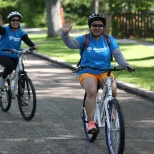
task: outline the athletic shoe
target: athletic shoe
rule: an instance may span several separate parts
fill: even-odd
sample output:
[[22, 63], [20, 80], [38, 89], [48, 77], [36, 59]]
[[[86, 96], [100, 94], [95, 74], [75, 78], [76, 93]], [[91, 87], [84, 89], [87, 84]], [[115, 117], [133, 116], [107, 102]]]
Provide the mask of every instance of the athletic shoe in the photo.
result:
[[5, 78], [4, 80], [1, 76], [0, 81], [0, 89], [4, 89], [5, 87]]
[[90, 121], [88, 124], [88, 134], [94, 134], [98, 132], [96, 127], [96, 123], [94, 121]]

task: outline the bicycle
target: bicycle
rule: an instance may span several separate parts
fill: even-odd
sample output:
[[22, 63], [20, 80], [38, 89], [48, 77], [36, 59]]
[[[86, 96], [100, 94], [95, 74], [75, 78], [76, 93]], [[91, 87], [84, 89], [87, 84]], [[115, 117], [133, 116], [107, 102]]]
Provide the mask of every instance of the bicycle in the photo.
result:
[[[18, 64], [15, 71], [9, 75], [7, 77], [5, 80], [5, 88], [0, 90], [0, 106], [2, 110], [2, 111], [6, 112], [10, 109], [12, 100], [13, 99], [17, 98], [18, 102], [19, 109], [23, 118], [28, 121], [32, 119], [34, 117], [36, 109], [36, 105], [37, 101], [36, 98], [36, 94], [34, 86], [31, 79], [28, 76], [26, 70], [25, 72], [23, 61], [21, 56], [27, 53], [28, 53], [32, 52], [32, 48], [28, 49], [23, 49], [20, 51], [18, 51], [14, 49], [3, 49], [4, 52], [11, 53], [15, 53], [15, 52], [19, 53], [19, 57]], [[2, 75], [2, 71], [0, 74], [1, 75]]]
[[[85, 134], [88, 141], [91, 142], [95, 141], [100, 131], [101, 126], [102, 127], [105, 127], [106, 145], [107, 143], [108, 152], [111, 154], [121, 154], [124, 152], [125, 140], [125, 127], [124, 116], [120, 105], [117, 99], [112, 97], [112, 80], [110, 76], [111, 72], [114, 71], [120, 71], [124, 70], [122, 68], [118, 68], [115, 66], [112, 68], [103, 70], [101, 69], [84, 66], [86, 67], [80, 67], [76, 70], [73, 72], [76, 72], [84, 68], [89, 68], [108, 72], [106, 83], [104, 80], [104, 86], [101, 94], [99, 94], [99, 84], [98, 87], [96, 99], [96, 108], [94, 117], [94, 121], [96, 124], [97, 132], [93, 134], [88, 134], [88, 118], [86, 113], [85, 102], [87, 95], [85, 91], [83, 102], [83, 108], [81, 117], [83, 122]], [[115, 77], [114, 81], [116, 79]], [[119, 74], [116, 76], [117, 77]]]

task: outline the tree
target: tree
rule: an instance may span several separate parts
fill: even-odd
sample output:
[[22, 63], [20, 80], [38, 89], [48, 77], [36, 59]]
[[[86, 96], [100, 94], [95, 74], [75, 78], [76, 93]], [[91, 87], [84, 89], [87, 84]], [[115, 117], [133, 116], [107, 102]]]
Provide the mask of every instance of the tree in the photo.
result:
[[113, 0], [108, 0], [109, 7], [109, 11], [113, 13], [129, 12], [142, 11], [147, 11], [151, 10], [152, 6], [154, 5], [154, 1], [153, 3], [152, 0], [147, 1], [143, 0], [115, 0], [117, 1]]
[[48, 26], [47, 36], [50, 37], [58, 36], [60, 31], [62, 27], [61, 14], [60, 15], [61, 1], [59, 0], [45, 0], [46, 9], [47, 13], [47, 28]]
[[73, 22], [74, 25], [80, 25], [87, 24], [87, 19], [88, 17], [91, 13], [91, 8], [90, 10], [92, 0], [72, 0], [74, 1], [70, 0], [64, 0], [62, 3], [62, 5], [64, 9], [65, 14], [65, 18], [70, 18]]
[[99, 13], [99, 0], [92, 0], [92, 4], [91, 8], [92, 12], [91, 10], [92, 13], [97, 13], [95, 14]]

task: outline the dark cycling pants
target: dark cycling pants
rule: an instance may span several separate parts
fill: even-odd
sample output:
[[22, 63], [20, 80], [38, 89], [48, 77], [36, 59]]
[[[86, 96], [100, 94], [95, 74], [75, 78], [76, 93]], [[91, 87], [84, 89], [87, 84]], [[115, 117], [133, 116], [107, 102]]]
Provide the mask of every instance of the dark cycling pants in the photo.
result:
[[2, 78], [4, 78], [4, 79], [16, 69], [18, 63], [18, 59], [20, 58], [16, 57], [18, 58], [12, 58], [5, 56], [0, 55], [0, 65], [4, 67], [3, 73], [2, 74]]

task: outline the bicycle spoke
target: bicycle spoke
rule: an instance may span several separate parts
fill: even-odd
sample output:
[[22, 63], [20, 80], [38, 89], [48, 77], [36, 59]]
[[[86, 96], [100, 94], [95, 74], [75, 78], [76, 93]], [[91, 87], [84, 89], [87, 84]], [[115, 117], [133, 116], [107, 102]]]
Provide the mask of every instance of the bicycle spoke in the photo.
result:
[[29, 78], [25, 78], [25, 79], [20, 81], [19, 84], [18, 100], [19, 108], [24, 119], [27, 120], [31, 120], [33, 117], [35, 113], [36, 107], [36, 95], [34, 87], [30, 79]]
[[5, 83], [5, 87], [2, 91], [1, 89], [1, 93], [0, 96], [1, 94], [0, 99], [0, 106], [2, 110], [2, 111], [6, 112], [10, 109], [11, 105], [12, 99], [11, 91], [9, 87], [10, 87], [10, 81], [8, 80], [7, 79]]
[[85, 104], [86, 94], [86, 92], [83, 100], [83, 108], [82, 117], [84, 128], [85, 134], [88, 141], [91, 142], [95, 141], [97, 137], [98, 133], [94, 134], [88, 134], [88, 121], [86, 112], [85, 108]]
[[110, 129], [107, 125], [107, 123], [106, 122], [105, 128], [106, 136], [106, 140], [109, 152], [109, 153], [114, 154], [119, 154], [123, 153], [124, 149], [125, 139], [125, 131], [123, 115], [119, 104], [117, 100], [115, 99], [114, 99], [110, 101], [109, 104], [110, 107], [109, 108], [110, 125]]

